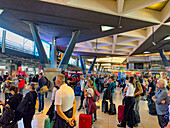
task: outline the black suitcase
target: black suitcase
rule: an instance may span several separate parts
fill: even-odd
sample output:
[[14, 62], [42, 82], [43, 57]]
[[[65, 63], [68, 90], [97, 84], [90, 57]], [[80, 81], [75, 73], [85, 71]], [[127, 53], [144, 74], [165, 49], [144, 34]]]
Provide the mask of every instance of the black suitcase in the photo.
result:
[[115, 115], [116, 113], [116, 108], [115, 104], [110, 104], [109, 115]]
[[106, 101], [102, 101], [102, 112], [107, 113], [108, 111], [108, 102]]
[[153, 115], [157, 115], [155, 103], [153, 102], [151, 102], [149, 106], [149, 114]]

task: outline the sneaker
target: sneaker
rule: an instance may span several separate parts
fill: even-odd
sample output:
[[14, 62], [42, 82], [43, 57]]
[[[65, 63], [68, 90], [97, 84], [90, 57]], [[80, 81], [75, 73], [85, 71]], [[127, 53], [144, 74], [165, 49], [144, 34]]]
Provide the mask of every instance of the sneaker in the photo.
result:
[[37, 115], [42, 113], [38, 111], [34, 114]]
[[138, 123], [138, 127], [142, 126], [141, 125], [141, 123]]
[[43, 110], [40, 112], [43, 113]]
[[94, 124], [92, 124], [92, 128], [94, 128]]
[[126, 126], [124, 126], [121, 124], [116, 125], [119, 127], [123, 127], [126, 128]]
[[139, 124], [135, 124], [134, 127], [140, 127], [141, 125], [141, 123], [137, 123]]
[[96, 122], [98, 120], [96, 119], [95, 118], [93, 122]]
[[80, 109], [82, 108], [78, 108], [78, 111], [82, 110]]

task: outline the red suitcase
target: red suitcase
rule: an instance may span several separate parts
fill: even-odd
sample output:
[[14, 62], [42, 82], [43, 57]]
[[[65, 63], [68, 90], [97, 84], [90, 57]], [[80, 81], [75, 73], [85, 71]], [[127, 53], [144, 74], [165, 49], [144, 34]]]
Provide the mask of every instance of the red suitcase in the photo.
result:
[[80, 114], [79, 117], [79, 128], [91, 128], [92, 122], [92, 116], [90, 115], [84, 114]]
[[118, 108], [118, 121], [121, 122], [122, 122], [122, 121], [124, 117], [124, 105], [119, 105]]

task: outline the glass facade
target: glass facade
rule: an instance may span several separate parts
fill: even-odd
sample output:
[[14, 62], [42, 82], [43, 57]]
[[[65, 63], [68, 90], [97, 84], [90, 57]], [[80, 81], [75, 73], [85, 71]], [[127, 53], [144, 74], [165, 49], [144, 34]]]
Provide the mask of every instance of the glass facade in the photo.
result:
[[[20, 51], [26, 53], [34, 55], [39, 56], [38, 53], [38, 52], [35, 46], [34, 41], [28, 39], [14, 33], [7, 30], [6, 31], [6, 48], [8, 48], [14, 50]], [[50, 58], [50, 43], [46, 42], [42, 40], [43, 45], [48, 58]], [[0, 42], [2, 39], [2, 34], [4, 29], [0, 27]], [[1, 42], [0, 44], [1, 46]]]

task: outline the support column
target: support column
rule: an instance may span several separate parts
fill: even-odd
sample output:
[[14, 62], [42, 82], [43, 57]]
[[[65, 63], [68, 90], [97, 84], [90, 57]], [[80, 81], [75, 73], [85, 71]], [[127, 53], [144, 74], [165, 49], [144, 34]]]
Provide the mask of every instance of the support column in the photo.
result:
[[95, 67], [96, 69], [96, 73], [98, 69], [97, 70], [97, 65]]
[[30, 23], [29, 25], [31, 30], [32, 35], [37, 48], [39, 54], [39, 58], [43, 69], [45, 67], [50, 67], [49, 64], [49, 62], [46, 54], [43, 46], [38, 32], [37, 27], [34, 23]]
[[86, 65], [84, 57], [82, 60], [83, 60], [83, 64], [85, 71], [85, 75], [86, 73]]
[[79, 36], [80, 32], [80, 30], [76, 31], [73, 33], [73, 34], [68, 46], [61, 61], [62, 62], [60, 62], [58, 67], [61, 68], [61, 71], [65, 71], [67, 68], [70, 57], [72, 54], [74, 48]]
[[163, 50], [161, 49], [159, 50], [158, 50], [162, 59], [164, 65], [167, 72], [170, 78], [170, 65], [165, 55]]
[[100, 70], [100, 74], [102, 74], [104, 70], [104, 66], [102, 66], [102, 68]]
[[81, 55], [79, 55], [79, 58], [80, 62], [83, 75], [85, 76], [86, 74], [85, 68]]
[[91, 72], [93, 68], [97, 57], [94, 57], [94, 59], [88, 71], [88, 73], [92, 73]]
[[6, 30], [3, 30], [2, 37], [2, 46], [1, 44], [2, 48], [2, 53], [5, 53], [5, 49], [6, 45], [5, 47], [6, 41]]
[[97, 75], [99, 72], [101, 67], [101, 63], [100, 63], [96, 73]]
[[56, 40], [55, 36], [52, 40], [52, 44], [51, 53], [51, 68], [56, 68], [57, 66], [57, 62], [56, 49]]
[[77, 65], [75, 66], [79, 67], [79, 59], [77, 57], [76, 62], [77, 60]]

